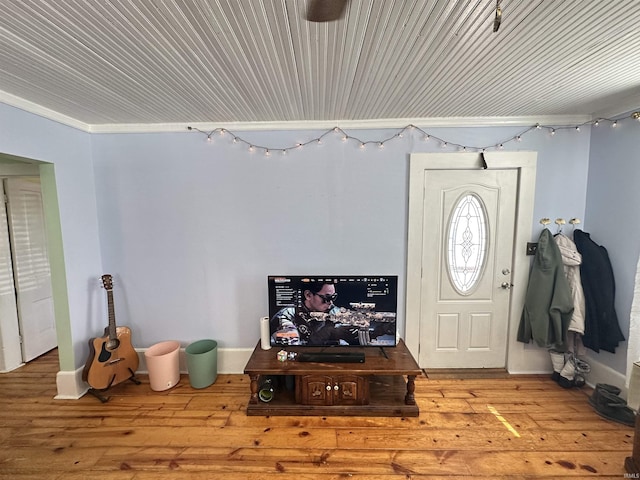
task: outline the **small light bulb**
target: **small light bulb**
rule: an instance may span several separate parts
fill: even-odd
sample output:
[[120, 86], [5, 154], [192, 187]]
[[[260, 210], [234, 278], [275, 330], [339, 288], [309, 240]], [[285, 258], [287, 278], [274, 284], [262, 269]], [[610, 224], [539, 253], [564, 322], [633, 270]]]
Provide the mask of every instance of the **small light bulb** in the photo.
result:
[[553, 129], [550, 129], [550, 135], [553, 136], [554, 136], [556, 132], [555, 133], [555, 129], [551, 128]]
[[580, 132], [580, 127], [578, 126], [575, 127], [576, 132]]
[[612, 129], [613, 128], [617, 127], [617, 121], [614, 121], [612, 125]]

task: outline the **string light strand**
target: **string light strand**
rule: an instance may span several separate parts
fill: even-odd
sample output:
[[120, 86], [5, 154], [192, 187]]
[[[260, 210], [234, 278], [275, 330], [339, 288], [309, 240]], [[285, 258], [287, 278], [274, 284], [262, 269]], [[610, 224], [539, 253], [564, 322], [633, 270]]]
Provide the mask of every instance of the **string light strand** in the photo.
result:
[[492, 149], [501, 150], [509, 143], [522, 141], [522, 137], [535, 130], [545, 130], [553, 137], [559, 130], [573, 130], [580, 132], [581, 127], [588, 126], [597, 127], [604, 123], [609, 123], [613, 129], [618, 126], [619, 122], [628, 119], [632, 119], [640, 122], [640, 112], [637, 111], [628, 116], [615, 119], [601, 118], [571, 126], [552, 126], [537, 124], [526, 128], [515, 135], [491, 145], [477, 146], [459, 144], [436, 136], [412, 124], [406, 126], [396, 131], [396, 133], [380, 140], [364, 140], [349, 134], [337, 126], [327, 130], [318, 137], [291, 146], [279, 148], [255, 144], [224, 128], [216, 128], [210, 131], [201, 130], [195, 127], [188, 126], [187, 129], [205, 135], [208, 142], [213, 142], [216, 134], [223, 136], [231, 135], [234, 143], [244, 144], [250, 152], [261, 151], [267, 156], [277, 152], [284, 154], [291, 150], [299, 149], [312, 144], [322, 144], [324, 139], [330, 135], [338, 135], [345, 142], [355, 142], [361, 150], [370, 145], [374, 145], [378, 148], [384, 148], [385, 144], [396, 139], [403, 138], [406, 133], [417, 132], [422, 136], [423, 141], [428, 142], [433, 141], [440, 144], [442, 148], [453, 148], [462, 151], [468, 151], [485, 152]]

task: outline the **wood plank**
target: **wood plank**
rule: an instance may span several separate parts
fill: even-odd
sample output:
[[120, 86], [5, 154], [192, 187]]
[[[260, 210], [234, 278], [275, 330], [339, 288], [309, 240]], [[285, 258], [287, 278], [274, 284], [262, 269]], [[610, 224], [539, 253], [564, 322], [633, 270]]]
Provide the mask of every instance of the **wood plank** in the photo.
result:
[[446, 369], [424, 369], [424, 372], [427, 378], [432, 379], [486, 379], [509, 378], [509, 374], [505, 369], [497, 368], [460, 369]]
[[397, 450], [412, 449], [416, 443], [436, 446], [440, 449], [455, 450], [510, 450], [514, 448], [539, 451], [556, 450], [558, 444], [564, 445], [564, 451], [569, 452], [583, 451], [591, 448], [605, 452], [630, 451], [634, 443], [622, 431], [615, 435], [610, 431], [589, 432], [579, 431], [567, 431], [537, 432], [516, 430], [518, 436], [500, 425], [492, 428], [468, 427], [462, 430], [441, 428], [426, 430], [395, 431], [391, 436], [387, 430], [380, 433], [372, 432], [368, 429], [337, 430], [338, 446], [344, 448], [380, 448], [380, 446]]

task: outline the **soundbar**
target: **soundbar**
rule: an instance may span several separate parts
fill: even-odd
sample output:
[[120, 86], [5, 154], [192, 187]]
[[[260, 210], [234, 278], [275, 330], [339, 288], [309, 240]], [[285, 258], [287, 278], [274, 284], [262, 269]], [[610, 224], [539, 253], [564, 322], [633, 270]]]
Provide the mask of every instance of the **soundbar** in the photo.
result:
[[315, 352], [304, 352], [297, 355], [297, 360], [301, 362], [332, 363], [364, 363], [365, 359], [365, 354], [362, 352], [321, 352], [317, 353]]

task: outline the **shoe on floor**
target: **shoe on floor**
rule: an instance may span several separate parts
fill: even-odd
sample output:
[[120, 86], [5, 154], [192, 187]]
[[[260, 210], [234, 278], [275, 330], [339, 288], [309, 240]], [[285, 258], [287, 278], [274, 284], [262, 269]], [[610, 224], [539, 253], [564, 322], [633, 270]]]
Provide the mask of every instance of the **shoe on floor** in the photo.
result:
[[603, 391], [615, 396], [608, 399], [610, 400], [615, 397], [616, 401], [620, 403], [626, 403], [625, 400], [618, 396], [622, 390], [616, 386], [602, 383], [598, 383], [589, 399], [589, 402], [595, 409], [597, 404], [601, 402], [600, 398]]
[[598, 392], [594, 391], [594, 395], [589, 398], [589, 402], [594, 408], [597, 414], [609, 420], [624, 424], [633, 427], [635, 424], [635, 414], [632, 409], [628, 407], [625, 400], [613, 393], [601, 388]]
[[596, 383], [596, 391], [600, 391], [604, 390], [614, 395], [618, 395], [621, 393], [621, 389], [619, 387], [612, 385], [602, 383], [598, 383], [597, 385]]

